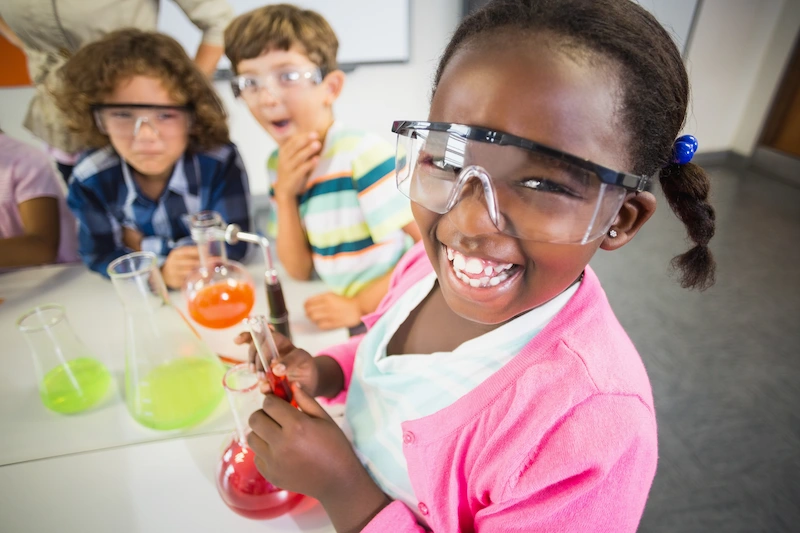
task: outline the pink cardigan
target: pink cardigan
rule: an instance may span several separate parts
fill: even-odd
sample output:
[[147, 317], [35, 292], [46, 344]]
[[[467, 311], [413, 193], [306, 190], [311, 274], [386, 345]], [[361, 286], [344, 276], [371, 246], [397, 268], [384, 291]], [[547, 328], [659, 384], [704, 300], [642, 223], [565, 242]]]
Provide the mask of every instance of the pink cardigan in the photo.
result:
[[[431, 530], [438, 532], [635, 532], [656, 470], [657, 454], [656, 422], [650, 385], [640, 357], [614, 315], [595, 274], [588, 266], [582, 285], [560, 313], [513, 360], [453, 404], [427, 417], [402, 423], [405, 456], [419, 509]], [[376, 312], [363, 319], [369, 328], [407, 288], [433, 270], [420, 242], [403, 257], [393, 275], [389, 291]], [[409, 507], [396, 500], [375, 517], [363, 531], [382, 533], [424, 531]], [[360, 336], [322, 352], [338, 360], [345, 374], [345, 390], [350, 381]]]

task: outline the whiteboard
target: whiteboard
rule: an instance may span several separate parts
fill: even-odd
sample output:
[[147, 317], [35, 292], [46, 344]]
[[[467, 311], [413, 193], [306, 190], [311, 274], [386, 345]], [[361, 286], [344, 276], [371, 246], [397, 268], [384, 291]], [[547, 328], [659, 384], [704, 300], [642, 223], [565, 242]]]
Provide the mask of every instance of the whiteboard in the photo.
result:
[[[409, 61], [410, 45], [410, 0], [382, 0], [378, 3], [373, 0], [298, 0], [291, 3], [305, 9], [311, 9], [321, 14], [331, 25], [339, 41], [338, 62], [342, 65], [373, 63], [405, 62]], [[162, 0], [160, 5], [157, 29], [179, 41], [189, 55], [193, 58], [201, 40], [202, 32], [192, 24], [175, 2]], [[237, 16], [263, 5], [282, 2], [263, 0], [228, 0]], [[224, 54], [218, 65], [218, 69], [230, 69], [230, 62]]]

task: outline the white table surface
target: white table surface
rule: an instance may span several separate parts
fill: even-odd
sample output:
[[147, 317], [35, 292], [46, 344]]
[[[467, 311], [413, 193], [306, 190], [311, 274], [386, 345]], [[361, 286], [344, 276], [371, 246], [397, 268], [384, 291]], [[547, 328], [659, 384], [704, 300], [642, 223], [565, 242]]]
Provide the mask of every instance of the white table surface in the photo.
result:
[[[212, 474], [227, 435], [234, 428], [227, 401], [223, 400], [215, 413], [201, 424], [186, 430], [160, 432], [138, 425], [128, 413], [124, 400], [124, 352], [122, 307], [110, 282], [80, 265], [57, 265], [0, 274], [0, 355], [0, 429], [0, 530], [7, 531], [219, 531], [221, 526], [234, 531], [333, 531], [319, 504], [275, 520], [255, 521], [237, 516], [222, 503], [217, 494]], [[116, 378], [116, 388], [101, 406], [75, 415], [60, 415], [45, 408], [40, 401], [31, 353], [21, 333], [16, 330], [15, 320], [28, 309], [49, 302], [65, 306], [70, 325], [98, 359], [105, 363]], [[321, 282], [295, 282], [279, 269], [295, 344], [313, 352], [348, 339], [345, 329], [322, 332], [307, 320], [302, 303], [310, 296], [326, 290]], [[244, 351], [230, 342], [238, 329], [216, 331], [198, 328], [200, 334], [216, 352], [235, 357], [244, 357]], [[248, 266], [258, 289], [254, 313], [267, 313], [266, 300], [262, 287], [263, 266], [254, 264]], [[173, 302], [180, 309], [185, 309], [180, 293], [171, 292]]]
[[10, 533], [74, 532], [87, 533], [167, 532], [260, 533], [295, 532], [326, 533], [335, 531], [321, 506], [312, 499], [306, 499], [288, 514], [269, 520], [253, 520], [242, 517], [227, 508], [218, 495], [214, 479], [214, 469], [223, 445], [221, 435], [201, 435], [54, 458], [0, 467], [0, 530]]

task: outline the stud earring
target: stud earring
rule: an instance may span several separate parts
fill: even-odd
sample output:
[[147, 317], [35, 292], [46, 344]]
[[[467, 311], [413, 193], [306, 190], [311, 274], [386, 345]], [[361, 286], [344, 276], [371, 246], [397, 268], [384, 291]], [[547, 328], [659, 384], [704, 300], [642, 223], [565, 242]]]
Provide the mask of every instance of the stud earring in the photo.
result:
[[614, 229], [613, 228], [609, 230], [608, 234], [610, 238], [615, 238], [618, 236], [618, 232]]

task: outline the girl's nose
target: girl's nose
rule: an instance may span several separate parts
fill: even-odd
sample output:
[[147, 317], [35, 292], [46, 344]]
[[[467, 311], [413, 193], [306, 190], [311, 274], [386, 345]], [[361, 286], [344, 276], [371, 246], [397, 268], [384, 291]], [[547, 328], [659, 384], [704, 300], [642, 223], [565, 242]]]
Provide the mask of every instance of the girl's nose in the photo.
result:
[[483, 184], [480, 179], [474, 178], [463, 184], [458, 194], [456, 202], [444, 216], [449, 217], [450, 221], [466, 236], [474, 236], [498, 233], [499, 230], [492, 219]]

